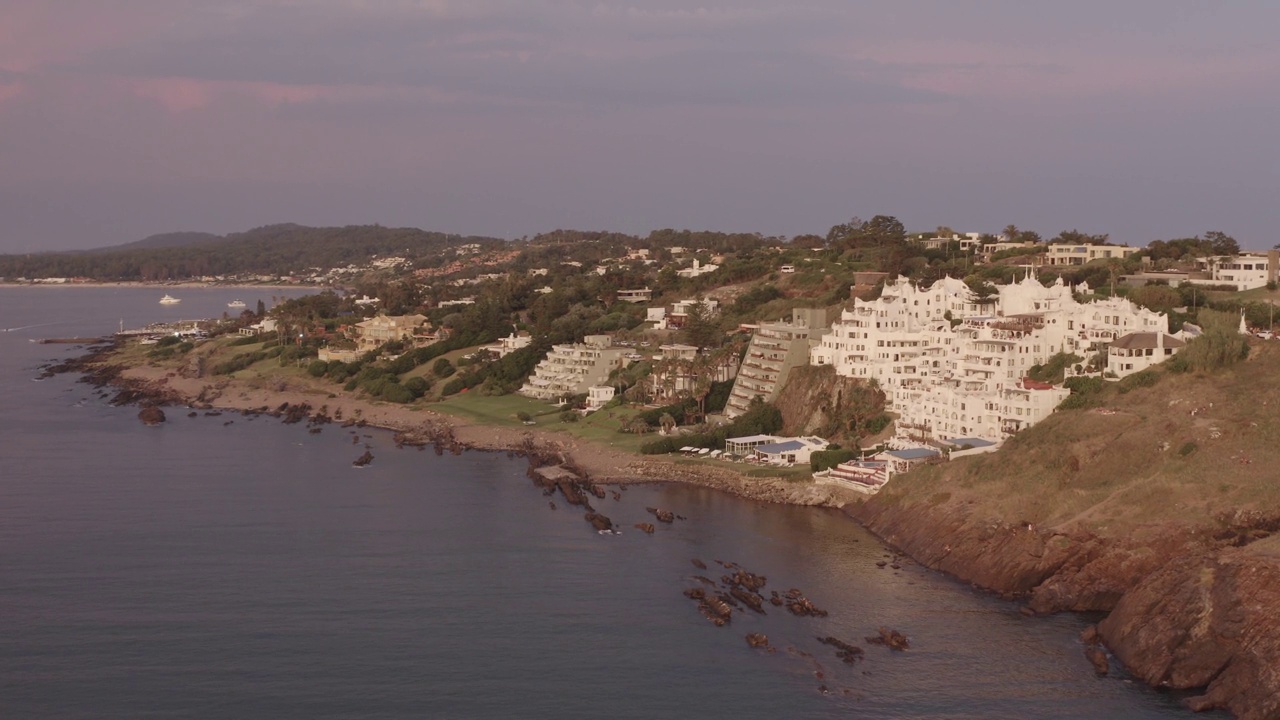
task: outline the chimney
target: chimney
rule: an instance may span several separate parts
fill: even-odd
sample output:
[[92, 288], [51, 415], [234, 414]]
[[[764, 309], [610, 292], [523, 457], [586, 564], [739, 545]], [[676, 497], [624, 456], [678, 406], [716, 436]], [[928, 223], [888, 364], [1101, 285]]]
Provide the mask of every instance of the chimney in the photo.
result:
[[1280, 250], [1273, 249], [1268, 252], [1268, 282], [1272, 283], [1277, 282], [1278, 272], [1280, 264]]

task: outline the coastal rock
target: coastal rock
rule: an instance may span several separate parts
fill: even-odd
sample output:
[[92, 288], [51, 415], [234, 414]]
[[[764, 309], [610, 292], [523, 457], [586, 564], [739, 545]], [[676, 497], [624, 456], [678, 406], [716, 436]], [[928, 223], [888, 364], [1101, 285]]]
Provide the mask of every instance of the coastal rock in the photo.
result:
[[675, 519], [675, 516], [673, 512], [659, 509], [654, 507], [646, 507], [646, 511], [647, 511], [654, 515], [657, 520], [664, 523], [673, 523]]
[[749, 647], [754, 648], [769, 648], [769, 641], [767, 635], [760, 633], [750, 633], [746, 635], [746, 641]]
[[152, 426], [158, 425], [166, 421], [165, 413], [159, 407], [153, 406], [148, 406], [139, 411], [138, 417], [145, 425]]
[[1114, 654], [1133, 674], [1153, 685], [1179, 689], [1206, 688], [1203, 694], [1187, 701], [1195, 709], [1225, 708], [1244, 720], [1272, 720], [1280, 717], [1280, 678], [1275, 661], [1280, 652], [1280, 558], [1241, 547], [1213, 555], [1177, 559], [1147, 577], [1125, 595], [1098, 628], [1100, 635]]
[[649, 523], [636, 523], [634, 527], [648, 534], [652, 534], [655, 532], [655, 528], [653, 524]]
[[593, 512], [588, 512], [583, 517], [599, 532], [611, 532], [613, 529], [613, 523], [609, 518], [601, 514]]
[[878, 635], [865, 637], [866, 642], [877, 645], [883, 645], [895, 650], [901, 651], [909, 649], [909, 642], [906, 636], [898, 631], [883, 626], [878, 629]]
[[836, 648], [836, 656], [846, 664], [852, 665], [863, 658], [864, 652], [861, 647], [840, 640], [832, 636], [823, 637], [819, 636], [818, 641], [822, 643]]
[[373, 454], [367, 450], [351, 464], [356, 467], [363, 467], [369, 464], [374, 458]]
[[1084, 654], [1094, 668], [1096, 675], [1100, 677], [1105, 677], [1109, 672], [1109, 662], [1105, 650], [1097, 646], [1090, 646], [1085, 648]]

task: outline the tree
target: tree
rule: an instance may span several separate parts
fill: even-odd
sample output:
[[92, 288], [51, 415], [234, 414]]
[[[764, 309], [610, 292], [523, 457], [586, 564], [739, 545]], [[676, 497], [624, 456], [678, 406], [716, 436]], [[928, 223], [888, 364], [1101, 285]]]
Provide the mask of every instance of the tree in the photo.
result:
[[265, 305], [263, 301], [259, 299], [256, 306], [256, 315], [259, 320], [265, 317], [266, 311]]
[[1087, 245], [1105, 245], [1109, 244], [1109, 234], [1090, 235], [1073, 229], [1060, 232], [1058, 236], [1050, 240], [1050, 244]]
[[718, 346], [722, 334], [714, 312], [707, 303], [700, 300], [690, 305], [681, 331], [684, 339], [688, 344], [701, 348]]
[[664, 412], [660, 418], [659, 422], [662, 434], [667, 434], [675, 428], [677, 423], [674, 417], [668, 412]]
[[1235, 255], [1239, 253], [1240, 249], [1237, 241], [1233, 238], [1220, 231], [1209, 231], [1205, 233], [1204, 239], [1209, 245], [1214, 255]]

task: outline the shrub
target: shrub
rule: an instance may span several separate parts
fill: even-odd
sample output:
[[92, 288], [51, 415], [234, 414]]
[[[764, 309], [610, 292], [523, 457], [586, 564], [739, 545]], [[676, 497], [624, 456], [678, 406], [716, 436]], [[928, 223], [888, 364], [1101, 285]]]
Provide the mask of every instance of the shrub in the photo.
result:
[[875, 435], [885, 430], [892, 421], [892, 419], [888, 414], [882, 413], [864, 421], [863, 426], [866, 435]]
[[165, 348], [179, 344], [181, 340], [177, 335], [168, 335], [158, 340], [156, 344], [156, 348]]
[[518, 411], [516, 414], [516, 418], [522, 422], [531, 422], [534, 417], [525, 411]]
[[432, 368], [433, 374], [440, 378], [447, 378], [451, 376], [456, 372], [456, 368], [446, 357], [437, 359]]
[[414, 398], [419, 398], [426, 394], [430, 389], [431, 385], [424, 377], [416, 376], [407, 379], [403, 382], [403, 386], [413, 394]]
[[211, 373], [217, 375], [226, 375], [234, 373], [247, 368], [255, 363], [267, 358], [269, 355], [267, 351], [256, 351], [242, 354], [216, 365], [211, 369]]
[[387, 381], [383, 386], [381, 396], [384, 400], [391, 402], [403, 404], [411, 403], [415, 398], [414, 393], [407, 387], [396, 382]]
[[1159, 382], [1160, 374], [1154, 370], [1148, 369], [1128, 376], [1118, 382], [1117, 387], [1119, 393], [1124, 394], [1136, 389], [1146, 387], [1150, 387]]
[[466, 381], [462, 378], [454, 378], [444, 385], [441, 391], [442, 396], [447, 397], [458, 393], [467, 388]]
[[1198, 445], [1194, 442], [1188, 441], [1181, 446], [1178, 452], [1181, 457], [1186, 457], [1192, 454], [1198, 449]]
[[580, 418], [579, 414], [575, 411], [571, 410], [564, 410], [559, 417], [561, 422], [568, 423], [577, 422]]
[[816, 472], [832, 468], [857, 456], [856, 451], [844, 449], [836, 449], [832, 450], [820, 451], [811, 454], [810, 464], [812, 471]]
[[326, 375], [329, 369], [329, 363], [325, 361], [315, 360], [308, 365], [307, 371], [310, 376], [318, 378]]

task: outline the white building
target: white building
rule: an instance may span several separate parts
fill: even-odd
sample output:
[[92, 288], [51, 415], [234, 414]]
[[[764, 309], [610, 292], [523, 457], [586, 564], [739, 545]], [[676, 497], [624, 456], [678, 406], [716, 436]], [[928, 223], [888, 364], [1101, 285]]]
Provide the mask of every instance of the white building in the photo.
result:
[[612, 337], [605, 335], [591, 335], [585, 337], [582, 343], [554, 345], [519, 392], [524, 395], [542, 400], [553, 401], [569, 396], [587, 393], [591, 387], [604, 385], [613, 370], [624, 366], [628, 348], [612, 346]]
[[500, 339], [497, 343], [483, 347], [482, 349], [495, 353], [500, 359], [511, 353], [529, 346], [532, 341], [531, 335], [527, 331], [522, 331], [518, 333], [514, 332], [508, 336]]
[[1046, 260], [1046, 264], [1053, 266], [1080, 266], [1096, 260], [1115, 258], [1124, 259], [1142, 249], [1123, 245], [1083, 245], [1049, 244]]
[[270, 318], [265, 318], [259, 322], [239, 329], [238, 333], [243, 336], [254, 336], [265, 333], [275, 332], [277, 329], [277, 320]]
[[692, 278], [713, 272], [719, 269], [719, 265], [709, 263], [703, 266], [698, 259], [694, 259], [692, 263], [691, 267], [678, 270], [677, 275], [683, 278]]
[[635, 303], [649, 303], [652, 299], [652, 290], [647, 287], [637, 289], [618, 290], [617, 294], [617, 300]]
[[611, 386], [592, 386], [588, 388], [587, 395], [588, 393], [586, 408], [589, 411], [595, 411], [602, 408], [614, 399], [617, 390]]
[[1142, 332], [1128, 334], [1117, 339], [1108, 346], [1107, 372], [1121, 378], [1142, 371], [1171, 357], [1185, 347], [1186, 343], [1180, 339], [1162, 332]]
[[1268, 282], [1277, 281], [1278, 252], [1272, 251], [1266, 254], [1258, 253], [1247, 253], [1231, 256], [1214, 256], [1202, 258], [1197, 261], [1201, 268], [1208, 273], [1208, 279], [1193, 279], [1189, 282], [1198, 284], [1235, 285], [1237, 292], [1266, 286]]
[[755, 457], [762, 462], [778, 465], [807, 464], [810, 460], [812, 453], [825, 450], [830, 446], [825, 439], [814, 437], [781, 438], [774, 442], [757, 445], [754, 449]]
[[1168, 317], [1134, 305], [1124, 298], [1110, 298], [1081, 305], [1061, 279], [1046, 288], [1028, 275], [1023, 281], [1000, 287], [998, 295], [980, 301], [963, 282], [945, 277], [927, 288], [917, 287], [902, 279], [887, 284], [880, 298], [873, 301], [856, 300], [809, 355], [812, 365], [832, 364], [840, 376], [874, 379], [886, 395], [889, 410], [898, 414], [897, 434], [918, 444], [946, 437], [974, 437], [998, 441], [1047, 417], [1070, 391], [1026, 379], [1029, 371], [1061, 352], [1088, 358], [1122, 335], [1137, 332], [1168, 332]]

